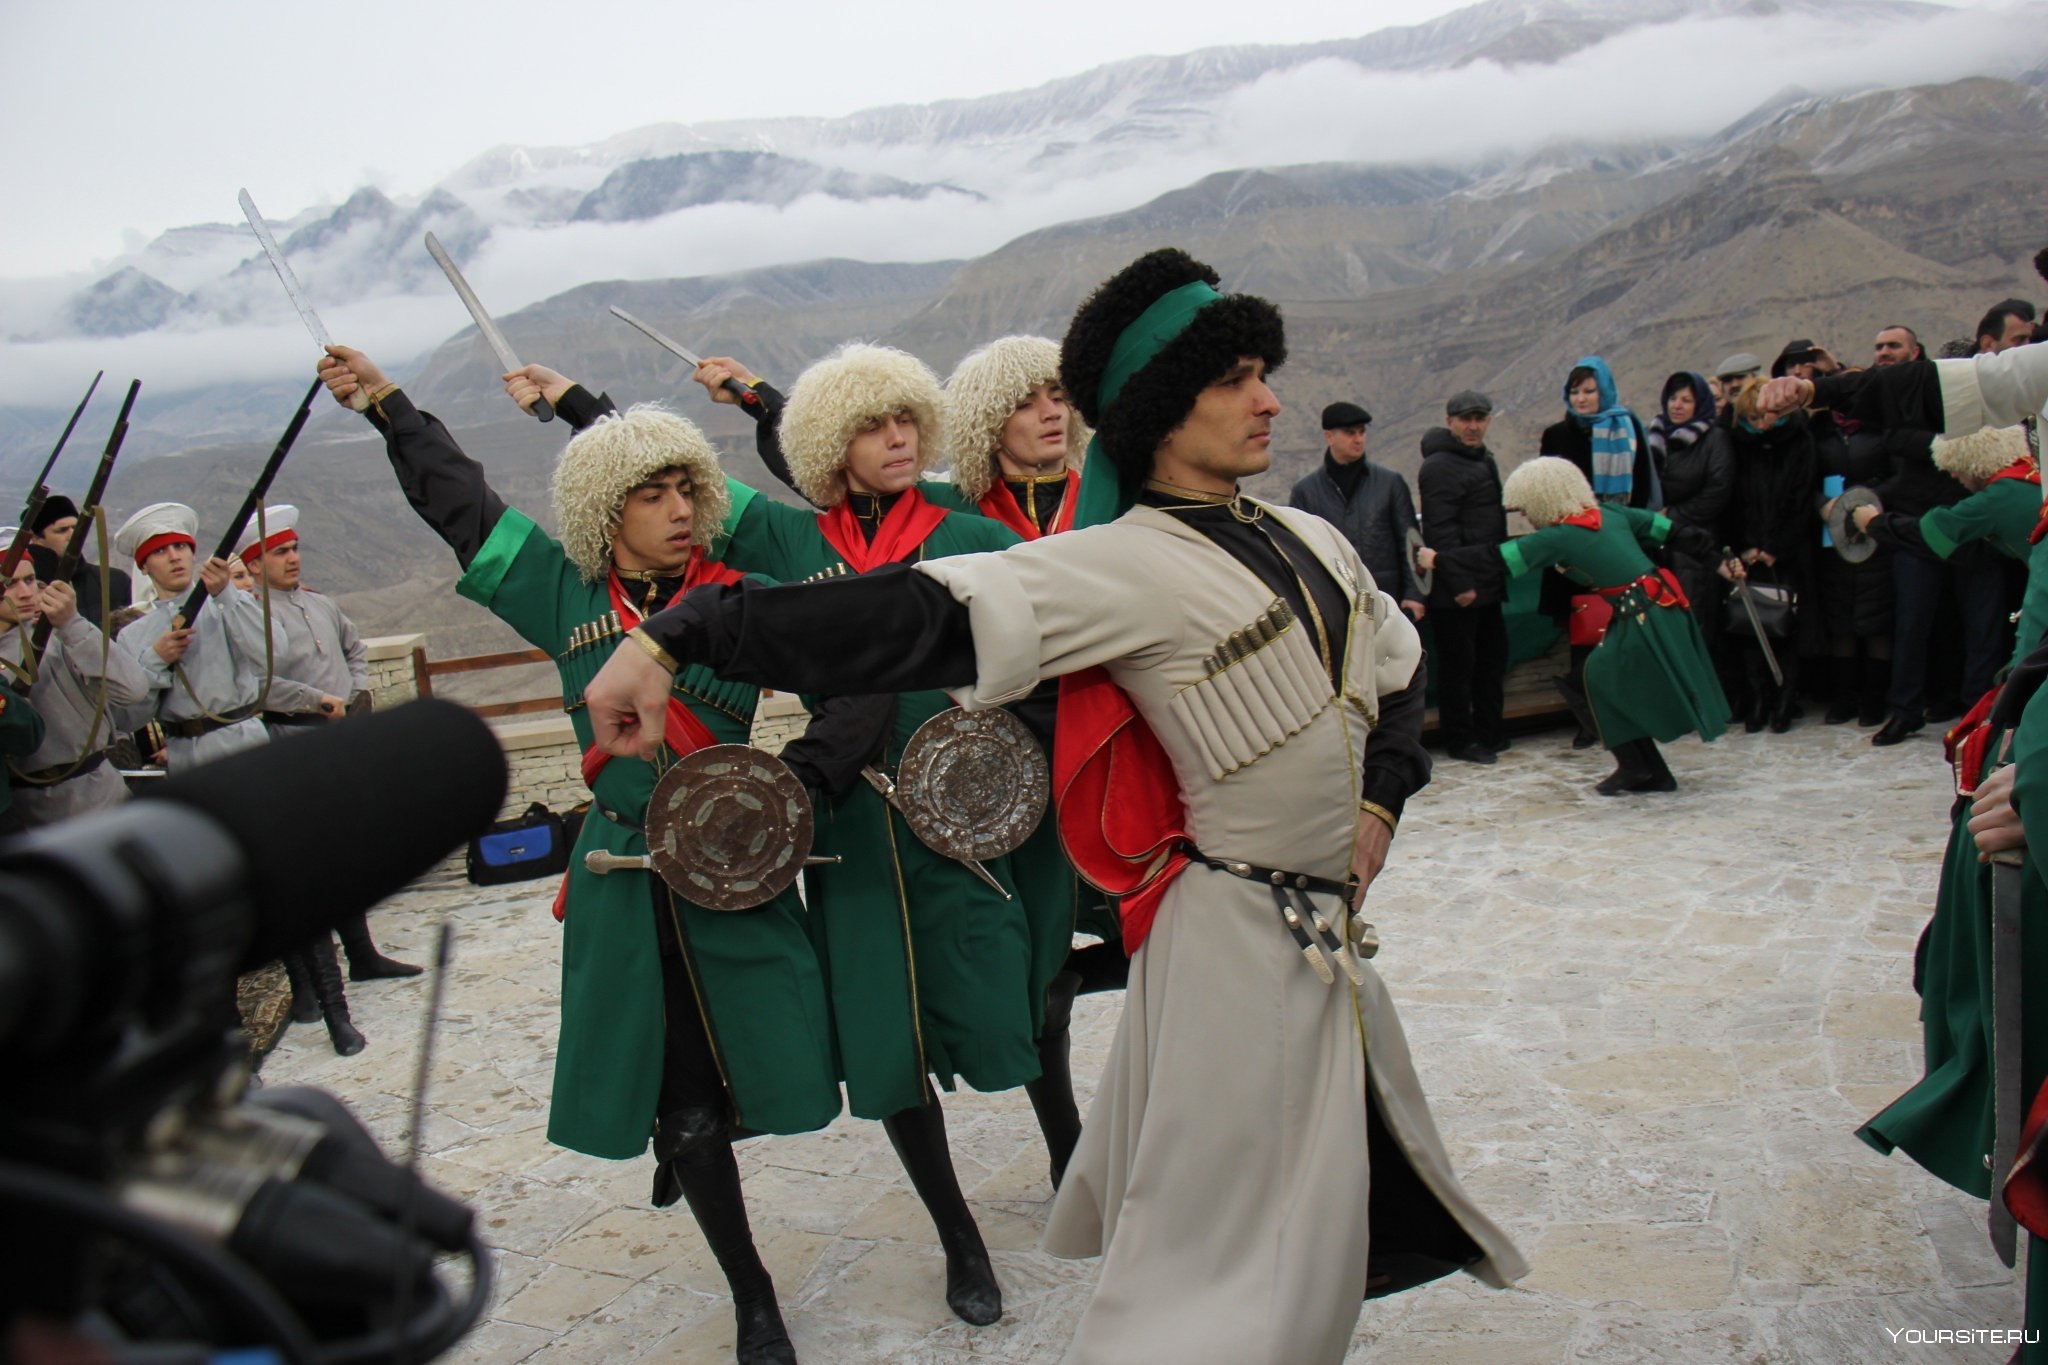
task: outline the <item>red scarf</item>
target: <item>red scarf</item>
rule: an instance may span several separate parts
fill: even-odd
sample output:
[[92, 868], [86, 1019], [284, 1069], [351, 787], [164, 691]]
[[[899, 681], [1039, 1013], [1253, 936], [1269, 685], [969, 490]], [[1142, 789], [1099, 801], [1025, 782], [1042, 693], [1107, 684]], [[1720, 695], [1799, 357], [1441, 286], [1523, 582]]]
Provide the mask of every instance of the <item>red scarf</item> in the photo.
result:
[[1034, 525], [1023, 510], [1006, 481], [998, 477], [991, 488], [980, 500], [978, 506], [983, 515], [999, 522], [1015, 532], [1027, 542], [1071, 529], [1077, 500], [1077, 475], [1070, 469], [1066, 476], [1066, 489], [1050, 525], [1042, 528]]
[[1597, 507], [1585, 509], [1561, 520], [1558, 524], [1575, 526], [1585, 529], [1598, 531], [1602, 524], [1601, 510]]
[[1171, 763], [1155, 734], [1105, 669], [1096, 666], [1061, 678], [1053, 763], [1053, 784], [1059, 833], [1069, 859], [1086, 881], [1118, 897], [1125, 953], [1134, 955], [1148, 933], [1165, 892], [1190, 861], [1178, 846], [1186, 839], [1185, 812]]
[[914, 485], [898, 496], [871, 542], [867, 539], [852, 508], [850, 495], [819, 517], [820, 528], [827, 541], [855, 573], [905, 559], [914, 553], [947, 514], [945, 509], [928, 502]]
[[[678, 696], [668, 696], [664, 725], [664, 743], [677, 759], [718, 742], [715, 736]], [[731, 584], [744, 576], [719, 562], [706, 560], [701, 547], [693, 547], [678, 589], [671, 602], [696, 587], [705, 584]], [[623, 628], [629, 630], [643, 619], [614, 567], [609, 574], [609, 595]], [[594, 788], [595, 782], [614, 756], [593, 744], [583, 753], [580, 772], [587, 787]], [[558, 922], [565, 918], [568, 881], [566, 874], [552, 909]]]

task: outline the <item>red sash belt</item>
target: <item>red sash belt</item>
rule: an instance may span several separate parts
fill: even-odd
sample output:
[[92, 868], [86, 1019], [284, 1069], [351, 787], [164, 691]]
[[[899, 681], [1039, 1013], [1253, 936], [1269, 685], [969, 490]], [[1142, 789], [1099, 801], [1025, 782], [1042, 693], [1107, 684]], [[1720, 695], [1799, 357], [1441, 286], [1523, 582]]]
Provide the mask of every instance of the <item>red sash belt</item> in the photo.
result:
[[1988, 721], [2002, 687], [1993, 687], [1959, 720], [1944, 735], [1944, 750], [1953, 770], [1956, 793], [1961, 797], [1974, 794], [1984, 766], [1993, 730]]
[[1653, 605], [1684, 609], [1692, 605], [1672, 571], [1668, 569], [1659, 569], [1624, 585], [1594, 589], [1600, 596], [1611, 599], [1619, 597], [1633, 590], [1640, 590]]

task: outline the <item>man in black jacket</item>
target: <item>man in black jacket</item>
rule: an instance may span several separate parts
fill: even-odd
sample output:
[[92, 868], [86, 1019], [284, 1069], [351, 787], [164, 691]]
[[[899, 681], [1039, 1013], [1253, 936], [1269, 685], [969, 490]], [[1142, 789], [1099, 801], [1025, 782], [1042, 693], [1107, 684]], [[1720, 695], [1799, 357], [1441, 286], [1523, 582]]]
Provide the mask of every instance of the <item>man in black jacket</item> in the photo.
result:
[[[1499, 574], [1479, 577], [1439, 569], [1428, 600], [1434, 629], [1440, 736], [1450, 757], [1490, 765], [1507, 746], [1503, 725], [1507, 638], [1502, 609], [1505, 582]], [[1434, 549], [1497, 545], [1508, 540], [1500, 472], [1484, 441], [1493, 408], [1487, 395], [1466, 389], [1447, 402], [1447, 428], [1432, 429], [1422, 438], [1423, 463], [1418, 477], [1425, 542]]]
[[1416, 527], [1415, 511], [1405, 480], [1398, 472], [1364, 458], [1371, 415], [1358, 404], [1342, 401], [1328, 405], [1321, 415], [1326, 452], [1321, 466], [1293, 484], [1288, 505], [1316, 514], [1336, 525], [1358, 552], [1378, 586], [1396, 598], [1412, 619], [1419, 621], [1426, 611], [1406, 547], [1407, 532]]

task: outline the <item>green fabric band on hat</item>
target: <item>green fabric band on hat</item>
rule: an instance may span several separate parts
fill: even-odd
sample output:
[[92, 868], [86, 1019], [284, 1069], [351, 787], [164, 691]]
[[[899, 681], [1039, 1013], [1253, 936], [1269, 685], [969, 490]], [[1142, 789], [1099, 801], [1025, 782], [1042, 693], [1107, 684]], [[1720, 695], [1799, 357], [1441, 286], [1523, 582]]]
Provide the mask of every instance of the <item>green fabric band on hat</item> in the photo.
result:
[[1157, 355], [1166, 344], [1182, 333], [1201, 310], [1225, 297], [1205, 282], [1196, 281], [1172, 290], [1153, 302], [1118, 338], [1098, 389], [1098, 403], [1105, 413], [1130, 379]]

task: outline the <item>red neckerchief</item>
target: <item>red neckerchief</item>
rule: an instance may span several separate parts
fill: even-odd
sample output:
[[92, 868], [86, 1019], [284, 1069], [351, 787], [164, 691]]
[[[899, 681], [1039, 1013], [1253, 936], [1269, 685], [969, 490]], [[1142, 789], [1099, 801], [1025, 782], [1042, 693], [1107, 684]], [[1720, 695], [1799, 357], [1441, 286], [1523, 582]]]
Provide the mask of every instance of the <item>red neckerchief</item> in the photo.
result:
[[820, 529], [829, 543], [855, 573], [863, 573], [874, 567], [903, 560], [912, 554], [946, 516], [946, 510], [927, 501], [914, 485], [898, 496], [871, 542], [865, 537], [847, 496], [819, 517]]
[[1602, 516], [1599, 507], [1593, 507], [1581, 511], [1563, 519], [1557, 524], [1574, 526], [1597, 531], [1602, 526]]
[[2013, 479], [2036, 485], [2042, 484], [2040, 472], [2031, 456], [2022, 457], [1992, 476], [1986, 482], [1986, 486], [2001, 480]]
[[[678, 696], [669, 695], [664, 722], [664, 743], [677, 759], [718, 742], [715, 736]], [[744, 576], [719, 562], [706, 560], [701, 547], [693, 547], [675, 598], [703, 584], [731, 584]], [[614, 568], [609, 574], [609, 596], [623, 628], [630, 630], [644, 619]], [[595, 782], [614, 756], [593, 744], [581, 757], [581, 774], [586, 785], [594, 789]], [[565, 918], [568, 881], [566, 874], [552, 909], [558, 922]]]
[[1095, 667], [1061, 677], [1052, 766], [1057, 825], [1064, 849], [1079, 874], [1097, 888], [1118, 896], [1124, 952], [1134, 954], [1148, 933], [1167, 888], [1190, 862], [1179, 846], [1187, 840], [1185, 811], [1169, 758], [1148, 724], [1103, 667]]
[[998, 477], [991, 488], [980, 500], [978, 506], [982, 514], [1003, 524], [1028, 542], [1071, 529], [1077, 500], [1076, 475], [1069, 469], [1066, 479], [1066, 487], [1050, 526], [1042, 528], [1033, 525], [1004, 479]]

